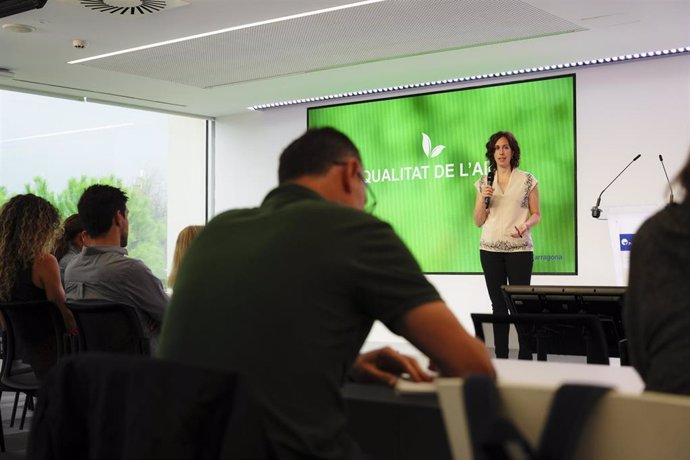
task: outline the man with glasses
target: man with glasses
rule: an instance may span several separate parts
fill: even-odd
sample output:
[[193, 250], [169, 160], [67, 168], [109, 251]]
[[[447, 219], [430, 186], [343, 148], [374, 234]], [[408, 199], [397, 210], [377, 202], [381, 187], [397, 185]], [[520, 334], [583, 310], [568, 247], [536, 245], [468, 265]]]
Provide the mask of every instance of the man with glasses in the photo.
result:
[[376, 380], [392, 385], [403, 372], [416, 382], [431, 379], [414, 360], [387, 348], [357, 355], [376, 319], [426, 353], [446, 376], [460, 376], [472, 373], [494, 374], [483, 344], [469, 336], [422, 273], [416, 261], [389, 225], [362, 211], [375, 203], [367, 194], [360, 155], [350, 139], [331, 127], [309, 130], [285, 149], [279, 159], [279, 186], [269, 193], [259, 208], [228, 211], [212, 219], [192, 245], [181, 265], [170, 307], [163, 325], [160, 354], [164, 358], [215, 368], [242, 372], [247, 376], [263, 406], [266, 426], [279, 459], [360, 459], [358, 447], [345, 432], [345, 415], [339, 390], [348, 375], [356, 380]]
[[[363, 209], [366, 213], [372, 214], [376, 206], [377, 202], [376, 198], [373, 192], [366, 182], [363, 175], [361, 169], [358, 169], [356, 174], [361, 181], [365, 188], [366, 192]], [[345, 161], [338, 160], [340, 161], [333, 161], [333, 165], [346, 166], [349, 164]], [[360, 164], [361, 166], [361, 159]]]

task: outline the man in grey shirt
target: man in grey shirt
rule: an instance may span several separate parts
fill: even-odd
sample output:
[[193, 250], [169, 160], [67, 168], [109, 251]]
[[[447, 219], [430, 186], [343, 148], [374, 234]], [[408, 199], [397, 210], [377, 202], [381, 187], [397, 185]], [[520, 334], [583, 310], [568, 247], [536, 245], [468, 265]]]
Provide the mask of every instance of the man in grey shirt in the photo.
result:
[[86, 232], [85, 245], [80, 254], [74, 257], [65, 270], [65, 288], [67, 301], [103, 301], [126, 304], [135, 308], [145, 331], [150, 338], [158, 335], [168, 299], [161, 282], [142, 261], [127, 257], [128, 222], [127, 195], [118, 188], [106, 185], [93, 185], [85, 190], [78, 204], [78, 210]]

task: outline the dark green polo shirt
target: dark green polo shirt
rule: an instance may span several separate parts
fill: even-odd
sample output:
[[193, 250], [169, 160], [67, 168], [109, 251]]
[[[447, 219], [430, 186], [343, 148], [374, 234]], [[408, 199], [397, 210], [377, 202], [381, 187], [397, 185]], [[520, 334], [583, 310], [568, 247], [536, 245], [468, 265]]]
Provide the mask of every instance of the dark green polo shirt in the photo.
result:
[[426, 280], [414, 258], [389, 225], [363, 212], [328, 201], [309, 189], [296, 185], [284, 185], [270, 192], [260, 208], [228, 211], [213, 219], [194, 242], [180, 268], [170, 306], [165, 316], [159, 354], [166, 358], [223, 370], [237, 370], [246, 374], [266, 409], [268, 429], [281, 459], [304, 458], [343, 459], [358, 457], [358, 449], [344, 431], [345, 415], [339, 390], [375, 319], [394, 329], [397, 321], [410, 309], [439, 298], [437, 291]]

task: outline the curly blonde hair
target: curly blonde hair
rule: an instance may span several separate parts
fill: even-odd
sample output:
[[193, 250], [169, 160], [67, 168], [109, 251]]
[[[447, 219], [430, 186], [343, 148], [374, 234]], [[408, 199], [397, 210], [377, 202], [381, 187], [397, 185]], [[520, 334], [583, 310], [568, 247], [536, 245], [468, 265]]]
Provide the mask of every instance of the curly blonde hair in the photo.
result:
[[2, 263], [0, 267], [0, 300], [9, 301], [17, 278], [20, 271], [31, 267], [35, 259], [43, 254], [50, 254], [61, 231], [59, 212], [50, 202], [33, 194], [15, 195], [0, 209], [0, 259]]

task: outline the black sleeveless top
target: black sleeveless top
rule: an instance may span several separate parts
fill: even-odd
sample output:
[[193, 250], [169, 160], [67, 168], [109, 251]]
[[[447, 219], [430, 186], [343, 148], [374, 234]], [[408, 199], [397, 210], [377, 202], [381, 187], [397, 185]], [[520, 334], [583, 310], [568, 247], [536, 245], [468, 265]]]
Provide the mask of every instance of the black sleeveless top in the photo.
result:
[[[32, 346], [26, 349], [23, 342], [16, 343], [16, 358], [30, 365], [36, 376], [40, 379], [44, 378], [50, 369], [55, 364], [57, 354], [56, 345], [50, 322], [39, 321], [28, 330], [24, 330], [25, 340], [31, 340]], [[47, 299], [45, 291], [35, 286], [31, 279], [32, 267], [18, 271], [11, 295], [11, 301], [34, 301]]]
[[27, 268], [19, 271], [10, 297], [12, 301], [23, 301], [46, 300], [46, 295], [44, 290], [39, 288], [32, 283], [32, 267]]

